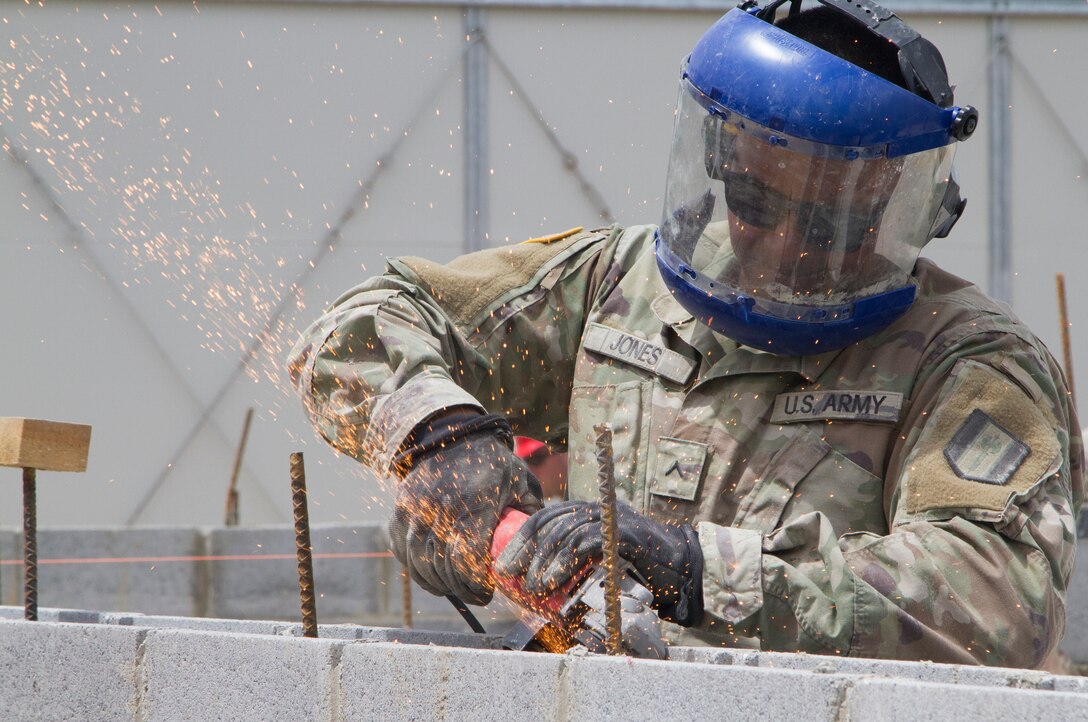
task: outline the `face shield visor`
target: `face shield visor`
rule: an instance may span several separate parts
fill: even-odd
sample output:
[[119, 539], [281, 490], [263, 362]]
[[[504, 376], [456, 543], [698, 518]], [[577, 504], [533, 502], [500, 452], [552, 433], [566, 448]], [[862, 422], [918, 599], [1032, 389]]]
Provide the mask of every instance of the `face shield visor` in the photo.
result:
[[668, 171], [664, 211], [656, 242], [659, 267], [678, 300], [703, 322], [740, 343], [777, 353], [808, 354], [833, 350], [872, 334], [906, 311], [915, 296], [911, 273], [921, 249], [942, 224], [955, 146], [951, 144], [890, 158], [881, 146], [853, 147], [820, 143], [766, 127], [708, 98], [685, 77], [681, 85]]

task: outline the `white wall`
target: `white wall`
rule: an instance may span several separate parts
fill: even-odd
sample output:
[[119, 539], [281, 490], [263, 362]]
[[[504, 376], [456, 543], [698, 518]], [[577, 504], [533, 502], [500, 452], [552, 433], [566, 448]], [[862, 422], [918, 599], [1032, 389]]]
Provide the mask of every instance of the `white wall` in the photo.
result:
[[[306, 451], [312, 517], [328, 521], [385, 517], [388, 497], [358, 465], [331, 452], [310, 430], [282, 372], [282, 360], [295, 335], [338, 293], [382, 268], [385, 255], [416, 254], [446, 261], [461, 250], [463, 198], [462, 12], [454, 7], [297, 4], [51, 2], [0, 6], [0, 126], [12, 150], [0, 156], [0, 324], [6, 344], [0, 365], [0, 415], [42, 417], [94, 425], [89, 470], [81, 475], [40, 474], [39, 515], [42, 524], [218, 523], [245, 408], [257, 408], [241, 482], [243, 523], [289, 519], [288, 453]], [[534, 109], [518, 96], [496, 62], [489, 65], [490, 230], [495, 244], [601, 221], [534, 118], [539, 111], [621, 223], [657, 221], [680, 60], [718, 12], [492, 9], [487, 12], [487, 38], [497, 57], [511, 70]], [[1083, 141], [1065, 135], [1088, 110], [1088, 95], [1077, 75], [1088, 63], [1087, 18], [1012, 19], [1013, 76], [1014, 306], [1058, 355], [1060, 351], [1053, 273], [1066, 272], [1074, 323], [1088, 307], [1083, 241], [1088, 222]], [[943, 49], [960, 101], [983, 111], [983, 129], [960, 150], [961, 181], [970, 200], [968, 213], [952, 238], [936, 243], [930, 254], [952, 270], [987, 285], [988, 33], [984, 17], [907, 17]], [[0, 523], [19, 524], [17, 471], [0, 471]], [[281, 304], [286, 308], [243, 375], [237, 373], [244, 350]], [[361, 186], [370, 189], [364, 206], [330, 237]], [[1072, 334], [1081, 369], [1088, 360], [1088, 336], [1075, 324]], [[310, 260], [331, 244], [333, 248], [310, 270]], [[379, 174], [376, 161], [396, 148]]]

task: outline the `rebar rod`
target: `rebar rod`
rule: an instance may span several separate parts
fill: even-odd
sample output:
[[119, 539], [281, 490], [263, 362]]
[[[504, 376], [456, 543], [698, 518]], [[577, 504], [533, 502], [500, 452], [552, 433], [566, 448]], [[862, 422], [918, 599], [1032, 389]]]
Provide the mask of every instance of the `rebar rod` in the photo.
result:
[[623, 653], [621, 641], [620, 572], [618, 553], [618, 534], [613, 447], [612, 442], [612, 426], [606, 423], [594, 426], [596, 434], [596, 452], [598, 467], [598, 477], [601, 506], [601, 520], [603, 540], [603, 553], [606, 576], [605, 594], [606, 606], [605, 611], [607, 631], [606, 648], [609, 655], [619, 655]]
[[407, 629], [413, 628], [413, 609], [411, 580], [407, 568], [402, 565], [401, 570], [402, 594], [402, 626]]
[[318, 636], [316, 605], [313, 574], [312, 551], [308, 515], [306, 486], [303, 453], [294, 451], [290, 457], [290, 470], [299, 580], [300, 602], [302, 616], [303, 636], [315, 638]]
[[29, 621], [38, 621], [38, 612], [37, 595], [38, 589], [37, 566], [36, 523], [36, 469], [25, 466], [23, 473], [24, 549], [24, 618]]
[[225, 526], [237, 526], [240, 518], [237, 483], [241, 468], [253, 414], [253, 407], [247, 409], [239, 444], [237, 448], [229, 484], [225, 515]]
[[1064, 274], [1058, 273], [1056, 278], [1063, 351], [1063, 356], [1065, 377], [1070, 396], [1075, 401], [1075, 394], [1070, 333], [1070, 325], [1067, 307]]

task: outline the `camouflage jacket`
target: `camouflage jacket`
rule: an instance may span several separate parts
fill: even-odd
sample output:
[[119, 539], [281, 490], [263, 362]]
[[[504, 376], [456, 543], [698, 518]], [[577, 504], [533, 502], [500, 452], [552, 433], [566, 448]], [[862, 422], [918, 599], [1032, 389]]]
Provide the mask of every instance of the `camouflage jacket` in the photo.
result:
[[385, 475], [392, 455], [415, 424], [443, 408], [468, 404], [507, 416], [516, 432], [570, 445], [569, 496], [595, 499], [594, 423], [612, 422], [619, 494], [639, 510], [661, 519], [695, 524], [704, 554], [705, 621], [686, 638], [772, 650], [1031, 667], [1040, 664], [1063, 636], [1065, 593], [1075, 559], [1075, 511], [1081, 503], [1083, 461], [1079, 429], [1059, 368], [1038, 339], [1004, 307], [924, 259], [917, 264], [918, 298], [907, 315], [881, 333], [843, 350], [805, 358], [774, 355], [737, 345], [695, 321], [669, 294], [656, 269], [650, 225], [565, 234], [465, 256], [443, 266], [413, 257], [391, 260], [386, 273], [349, 291], [309, 328], [292, 353], [290, 371], [315, 426], [335, 447]]

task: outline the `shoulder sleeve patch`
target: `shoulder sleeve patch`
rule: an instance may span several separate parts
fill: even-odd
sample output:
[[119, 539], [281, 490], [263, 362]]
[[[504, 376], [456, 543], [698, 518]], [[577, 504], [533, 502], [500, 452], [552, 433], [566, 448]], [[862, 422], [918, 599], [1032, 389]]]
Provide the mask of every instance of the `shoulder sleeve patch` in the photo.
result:
[[905, 485], [906, 511], [913, 514], [943, 509], [988, 512], [980, 516], [992, 519], [1004, 511], [1013, 496], [1025, 492], [1056, 469], [1060, 459], [1061, 446], [1051, 421], [1015, 382], [983, 364], [967, 360], [957, 364], [949, 387], [942, 394], [911, 455]]
[[564, 251], [574, 252], [603, 236], [597, 233], [578, 231], [558, 239], [545, 243], [522, 243], [470, 253], [443, 265], [418, 257], [390, 258], [389, 265], [439, 302], [454, 322], [463, 325], [470, 325], [488, 308], [515, 295], [516, 291], [544, 277]]

